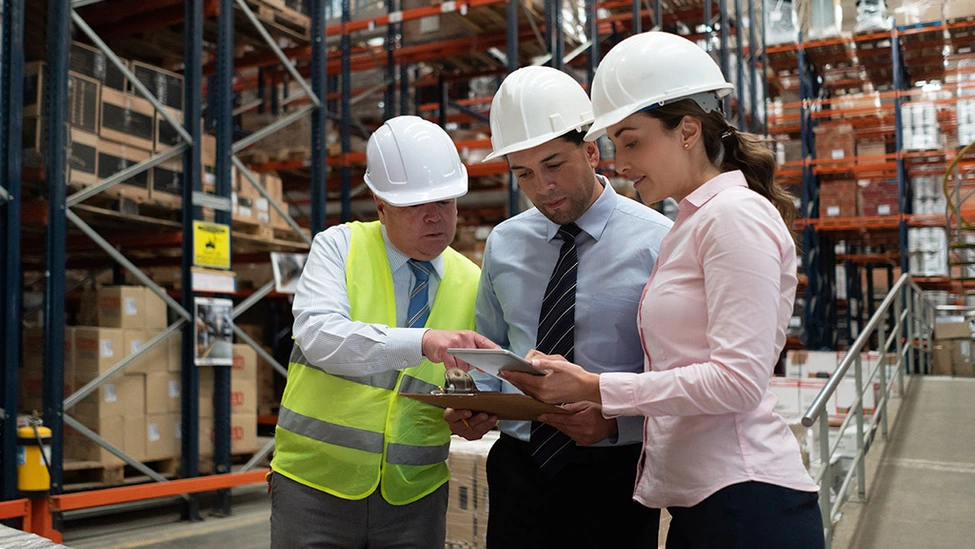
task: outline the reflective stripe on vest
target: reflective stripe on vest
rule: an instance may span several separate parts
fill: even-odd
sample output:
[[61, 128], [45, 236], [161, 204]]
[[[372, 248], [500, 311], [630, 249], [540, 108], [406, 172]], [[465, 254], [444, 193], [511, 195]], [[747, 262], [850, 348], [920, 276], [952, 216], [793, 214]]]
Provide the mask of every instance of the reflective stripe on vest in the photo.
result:
[[[292, 356], [275, 439], [276, 449], [271, 468], [298, 482], [345, 499], [363, 499], [379, 487], [384, 498], [393, 505], [409, 504], [436, 490], [450, 477], [445, 462], [449, 452], [449, 431], [439, 408], [404, 397], [398, 393], [429, 393], [443, 383], [444, 366], [424, 360], [419, 366], [360, 377], [331, 375], [309, 362], [296, 344]], [[392, 278], [379, 223], [351, 223], [351, 244], [346, 264], [346, 280], [352, 320], [389, 326], [397, 324]], [[474, 329], [473, 311], [479, 272], [475, 265], [449, 247], [444, 253], [444, 276], [434, 297], [426, 327], [438, 329]]]

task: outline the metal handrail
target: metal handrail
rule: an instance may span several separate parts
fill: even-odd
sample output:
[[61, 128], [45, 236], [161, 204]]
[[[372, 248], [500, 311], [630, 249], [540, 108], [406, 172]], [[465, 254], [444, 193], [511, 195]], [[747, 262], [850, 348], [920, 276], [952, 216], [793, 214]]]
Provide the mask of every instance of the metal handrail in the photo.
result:
[[[827, 549], [832, 546], [833, 518], [842, 505], [855, 473], [860, 501], [866, 501], [866, 478], [865, 459], [878, 425], [884, 440], [888, 435], [888, 401], [891, 395], [891, 384], [887, 377], [890, 365], [888, 357], [896, 357], [897, 395], [904, 396], [904, 374], [915, 370], [913, 349], [920, 349], [920, 358], [924, 363], [918, 366], [919, 371], [926, 371], [930, 357], [935, 307], [925, 296], [909, 274], [903, 274], [896, 282], [801, 419], [803, 427], [812, 427], [818, 420], [818, 437], [821, 466], [814, 479], [820, 487], [819, 497]], [[826, 406], [852, 367], [856, 383], [856, 397], [840, 426], [836, 441], [830, 445], [828, 416]], [[831, 503], [831, 461], [838, 449], [844, 432], [854, 421], [856, 425], [857, 450], [851, 467], [836, 494], [836, 501]], [[874, 378], [879, 380], [881, 388], [870, 423], [866, 426], [863, 408], [865, 385], [871, 389]], [[879, 362], [864, 378], [861, 353], [866, 349], [874, 333], [877, 333]], [[894, 325], [887, 332], [887, 324], [892, 308]], [[894, 354], [889, 353], [892, 345], [896, 348]]]

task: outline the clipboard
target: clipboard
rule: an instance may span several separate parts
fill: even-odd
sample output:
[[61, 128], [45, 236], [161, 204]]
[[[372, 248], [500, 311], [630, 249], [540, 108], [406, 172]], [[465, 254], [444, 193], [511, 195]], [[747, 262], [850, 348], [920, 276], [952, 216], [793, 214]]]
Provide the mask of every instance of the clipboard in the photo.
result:
[[491, 392], [455, 393], [441, 393], [436, 392], [427, 394], [417, 393], [405, 393], [401, 395], [443, 408], [450, 408], [483, 412], [498, 416], [502, 420], [523, 420], [527, 421], [536, 420], [538, 416], [545, 413], [566, 414], [570, 412], [556, 405], [544, 403], [524, 394]]

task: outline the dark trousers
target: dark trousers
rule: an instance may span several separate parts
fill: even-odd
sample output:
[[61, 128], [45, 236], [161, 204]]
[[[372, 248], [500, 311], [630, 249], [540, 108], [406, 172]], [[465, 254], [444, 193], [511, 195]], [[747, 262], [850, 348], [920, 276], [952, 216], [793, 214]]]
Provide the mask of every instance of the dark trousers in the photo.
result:
[[759, 482], [746, 482], [725, 487], [698, 504], [689, 508], [672, 507], [668, 508], [672, 518], [667, 537], [666, 549], [824, 549], [824, 534], [817, 493], [803, 492]]
[[348, 500], [336, 497], [292, 480], [278, 473], [271, 473], [271, 516], [270, 525], [271, 549], [442, 549], [445, 545], [445, 518], [449, 492], [446, 484], [427, 496], [413, 503], [400, 506], [391, 505], [384, 500], [378, 488], [369, 496], [360, 500]]
[[487, 536], [488, 549], [656, 548], [660, 510], [647, 508], [632, 500], [637, 464], [640, 454], [640, 445], [632, 445], [610, 448], [577, 448], [575, 460], [551, 479], [544, 476], [529, 454], [528, 444], [503, 434], [492, 448], [487, 461], [490, 507]]

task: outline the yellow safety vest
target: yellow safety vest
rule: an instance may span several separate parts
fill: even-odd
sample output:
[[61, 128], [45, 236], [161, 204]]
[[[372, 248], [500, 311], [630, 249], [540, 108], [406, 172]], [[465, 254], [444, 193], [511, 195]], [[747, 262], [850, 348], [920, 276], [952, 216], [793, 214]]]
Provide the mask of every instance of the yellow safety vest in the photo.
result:
[[[442, 417], [442, 409], [398, 395], [405, 393], [430, 392], [443, 383], [444, 366], [425, 360], [415, 367], [360, 377], [331, 375], [308, 363], [296, 343], [290, 359], [288, 378], [281, 405], [275, 437], [276, 447], [271, 469], [298, 482], [341, 498], [356, 500], [366, 498], [380, 485], [383, 497], [393, 505], [409, 504], [433, 492], [450, 478], [445, 462], [449, 452], [449, 430]], [[364, 223], [351, 222], [351, 244], [346, 265], [346, 278], [352, 320], [396, 326], [396, 316], [393, 283], [379, 222]], [[449, 247], [444, 251], [445, 275], [438, 288], [426, 327], [438, 329], [474, 329], [474, 307], [479, 275], [479, 267]]]

